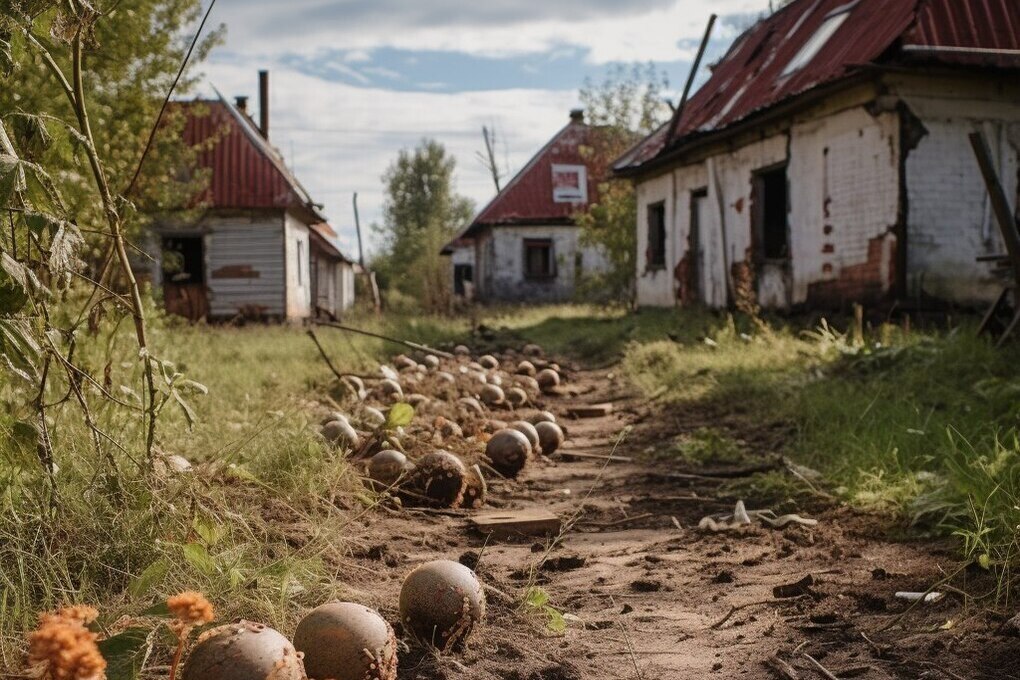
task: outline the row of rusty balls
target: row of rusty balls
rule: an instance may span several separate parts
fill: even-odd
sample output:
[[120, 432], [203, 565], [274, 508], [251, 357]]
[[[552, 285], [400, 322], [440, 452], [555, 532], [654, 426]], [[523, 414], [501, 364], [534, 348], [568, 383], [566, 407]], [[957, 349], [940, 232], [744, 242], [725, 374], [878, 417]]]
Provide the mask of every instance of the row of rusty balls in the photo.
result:
[[[396, 637], [390, 624], [375, 610], [353, 602], [331, 602], [315, 608], [299, 622], [292, 643], [279, 632], [262, 624], [243, 621], [210, 629], [200, 636], [183, 669], [182, 680], [396, 680], [398, 661]], [[485, 596], [481, 584], [472, 570], [456, 561], [437, 560], [417, 566], [404, 580], [399, 599], [400, 622], [405, 632], [427, 647], [447, 651], [459, 648], [485, 616]]]

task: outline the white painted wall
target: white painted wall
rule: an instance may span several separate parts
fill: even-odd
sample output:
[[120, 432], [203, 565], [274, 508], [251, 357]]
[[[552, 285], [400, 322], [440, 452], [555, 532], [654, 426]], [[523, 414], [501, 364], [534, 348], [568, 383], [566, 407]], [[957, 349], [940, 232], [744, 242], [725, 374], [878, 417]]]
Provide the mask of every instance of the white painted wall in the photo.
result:
[[[607, 264], [605, 258], [597, 249], [579, 245], [580, 228], [575, 226], [552, 225], [548, 226], [511, 226], [486, 229], [476, 240], [475, 257], [475, 281], [481, 299], [529, 302], [560, 301], [570, 300], [575, 294], [578, 257], [581, 272], [594, 273], [605, 271]], [[557, 264], [555, 277], [551, 279], [531, 279], [524, 276], [524, 243], [525, 239], [551, 239]]]
[[337, 264], [337, 276], [339, 288], [339, 312], [345, 311], [354, 306], [355, 300], [355, 272], [352, 264], [346, 262], [342, 262]]
[[902, 94], [912, 113], [920, 119], [927, 133], [907, 158], [907, 180], [909, 208], [908, 231], [908, 296], [931, 296], [964, 304], [989, 302], [1001, 291], [1002, 280], [993, 275], [992, 265], [975, 261], [978, 256], [1005, 253], [1005, 248], [968, 137], [972, 131], [983, 130], [989, 143], [1002, 184], [1015, 212], [1018, 195], [1018, 159], [1020, 155], [1020, 96], [993, 102], [963, 88], [939, 90], [939, 96], [908, 91]]
[[286, 298], [286, 319], [293, 320], [308, 318], [311, 313], [310, 256], [309, 229], [307, 225], [288, 213], [284, 221], [284, 251]]

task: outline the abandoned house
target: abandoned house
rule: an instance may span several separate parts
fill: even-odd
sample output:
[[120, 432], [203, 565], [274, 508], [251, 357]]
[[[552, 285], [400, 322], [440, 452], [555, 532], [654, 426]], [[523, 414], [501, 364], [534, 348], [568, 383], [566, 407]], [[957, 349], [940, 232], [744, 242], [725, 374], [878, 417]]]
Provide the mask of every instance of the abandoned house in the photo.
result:
[[601, 272], [606, 266], [603, 255], [594, 247], [580, 243], [580, 228], [575, 224], [574, 215], [586, 209], [595, 196], [598, 179], [585, 158], [582, 147], [589, 143], [593, 129], [584, 122], [583, 111], [571, 111], [570, 120], [478, 214], [471, 223], [443, 248], [442, 253], [451, 256], [455, 292], [483, 301], [543, 302], [568, 300], [574, 295], [576, 283], [583, 274]]
[[354, 264], [334, 245], [337, 236], [307, 192], [287, 168], [281, 155], [269, 142], [268, 74], [260, 71], [260, 114], [258, 124], [248, 115], [246, 98], [239, 96], [234, 104], [223, 98], [174, 103], [187, 112], [183, 136], [188, 145], [206, 145], [199, 153], [198, 166], [209, 170], [211, 175], [206, 194], [198, 199], [201, 210], [197, 220], [163, 220], [154, 227], [154, 286], [161, 287], [167, 310], [191, 319], [223, 320], [241, 318], [294, 321], [314, 316], [336, 317], [354, 304]]
[[857, 301], [972, 305], [992, 300], [1001, 289], [991, 257], [1005, 252], [967, 134], [983, 130], [993, 151], [1007, 196], [1017, 197], [1020, 131], [1020, 3], [986, 0], [796, 0], [744, 32], [715, 66], [708, 81], [670, 121], [618, 160], [613, 170], [635, 181], [638, 200], [638, 246], [637, 297], [639, 304], [659, 306], [696, 303], [720, 308], [750, 297], [768, 308], [836, 307]]

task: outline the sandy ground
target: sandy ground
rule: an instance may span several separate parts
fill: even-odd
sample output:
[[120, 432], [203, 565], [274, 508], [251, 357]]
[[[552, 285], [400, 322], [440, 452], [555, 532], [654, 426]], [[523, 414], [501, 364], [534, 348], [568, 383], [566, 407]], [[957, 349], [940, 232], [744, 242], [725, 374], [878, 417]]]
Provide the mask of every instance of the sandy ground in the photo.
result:
[[[984, 678], [1002, 680], [1020, 677], [1020, 639], [1000, 633], [1002, 619], [967, 604], [960, 594], [950, 592], [942, 601], [905, 612], [908, 604], [893, 597], [897, 591], [923, 591], [959, 565], [951, 546], [928, 541], [894, 542], [878, 518], [861, 515], [819, 497], [799, 510], [820, 522], [816, 527], [789, 526], [780, 530], [755, 525], [717, 534], [696, 528], [703, 515], [732, 511], [734, 497], [720, 497], [717, 474], [732, 471], [682, 468], [680, 463], [641, 463], [639, 454], [648, 447], [709, 422], [737, 432], [765, 460], [784, 432], [751, 426], [732, 413], [661, 412], [606, 371], [580, 371], [571, 378], [581, 397], [548, 399], [544, 407], [563, 415], [566, 404], [614, 402], [609, 416], [579, 420], [561, 419], [570, 437], [564, 450], [607, 455], [626, 427], [632, 428], [616, 452], [636, 459], [625, 463], [563, 457], [532, 464], [518, 480], [491, 482], [489, 508], [513, 509], [544, 508], [574, 522], [550, 552], [546, 537], [487, 543], [468, 526], [468, 512], [378, 511], [363, 517], [352, 557], [337, 567], [352, 586], [351, 598], [377, 607], [393, 622], [402, 578], [419, 562], [441, 557], [473, 565], [489, 589], [487, 621], [463, 653], [440, 657], [403, 645], [400, 679], [459, 678], [513, 680], [757, 678]], [[550, 632], [543, 615], [519, 604], [531, 584], [542, 588], [568, 620], [564, 633]], [[962, 574], [953, 583], [975, 591], [987, 587], [977, 575]]]

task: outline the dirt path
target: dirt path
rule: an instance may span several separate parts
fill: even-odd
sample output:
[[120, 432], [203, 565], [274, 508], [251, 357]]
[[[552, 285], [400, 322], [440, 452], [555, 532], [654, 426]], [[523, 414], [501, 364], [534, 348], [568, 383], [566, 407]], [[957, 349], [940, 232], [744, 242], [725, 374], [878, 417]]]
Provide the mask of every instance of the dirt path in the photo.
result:
[[[557, 457], [556, 461], [533, 466], [518, 480], [491, 483], [490, 506], [508, 509], [546, 508], [566, 519], [581, 511], [577, 522], [541, 564], [549, 541], [537, 539], [487, 544], [468, 529], [466, 517], [418, 512], [378, 513], [365, 519], [365, 537], [344, 569], [343, 579], [355, 583], [351, 597], [380, 608], [392, 622], [402, 576], [418, 562], [435, 558], [459, 559], [472, 565], [490, 588], [488, 622], [464, 655], [439, 658], [404, 649], [400, 678], [459, 678], [513, 680], [757, 678], [826, 678], [804, 654], [811, 656], [838, 678], [996, 678], [1020, 678], [1020, 640], [995, 634], [997, 623], [952, 595], [935, 604], [917, 607], [885, 633], [907, 605], [893, 596], [895, 592], [923, 590], [956, 564], [956, 556], [947, 546], [889, 541], [873, 519], [820, 500], [800, 511], [820, 521], [818, 527], [773, 529], [754, 526], [723, 533], [703, 532], [696, 527], [703, 515], [732, 511], [734, 497], [720, 497], [718, 480], [681, 476], [696, 471], [662, 463], [613, 463]], [[610, 372], [578, 372], [572, 380], [583, 396], [570, 403], [615, 401], [612, 415], [584, 420], [562, 420], [570, 431], [566, 450], [607, 454], [626, 426], [633, 426], [617, 453], [632, 456], [680, 432], [703, 424], [708, 414], [695, 412], [655, 414]], [[551, 633], [541, 612], [521, 608], [518, 601], [531, 583], [548, 593], [550, 604], [568, 616], [564, 633]], [[746, 438], [766, 447], [776, 433], [749, 431]], [[545, 406], [562, 415], [566, 399], [552, 399]], [[776, 654], [789, 665], [770, 662]]]

